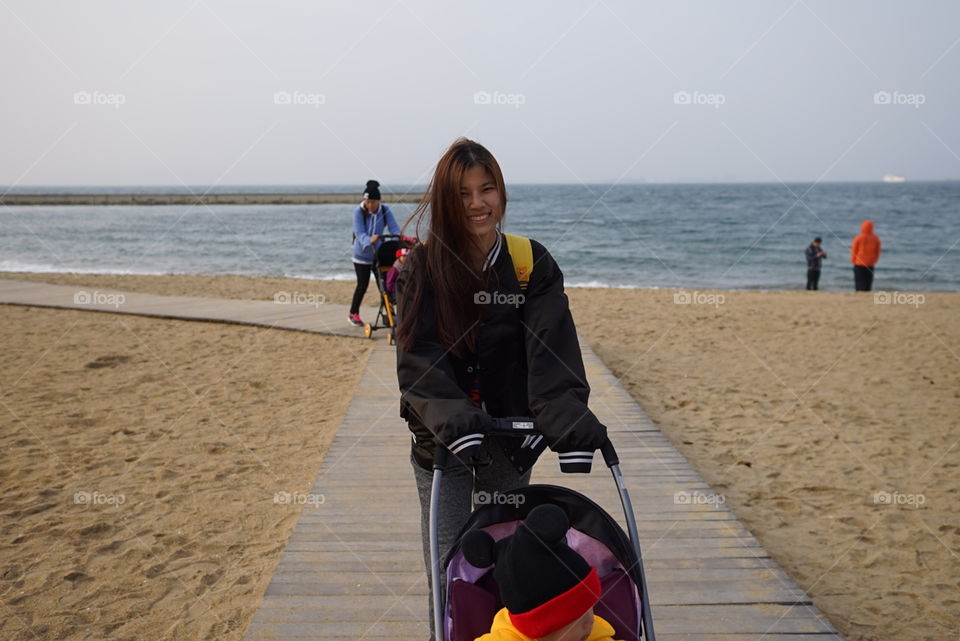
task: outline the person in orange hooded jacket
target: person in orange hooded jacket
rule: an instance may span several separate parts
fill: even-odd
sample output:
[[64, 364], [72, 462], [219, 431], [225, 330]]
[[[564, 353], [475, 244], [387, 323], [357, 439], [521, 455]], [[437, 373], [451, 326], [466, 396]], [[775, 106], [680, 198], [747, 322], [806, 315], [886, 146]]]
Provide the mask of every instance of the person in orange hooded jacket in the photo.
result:
[[881, 241], [873, 232], [874, 226], [872, 221], [864, 220], [861, 224], [861, 233], [855, 237], [851, 246], [851, 261], [853, 265], [856, 291], [871, 291], [875, 266], [878, 261], [881, 251]]

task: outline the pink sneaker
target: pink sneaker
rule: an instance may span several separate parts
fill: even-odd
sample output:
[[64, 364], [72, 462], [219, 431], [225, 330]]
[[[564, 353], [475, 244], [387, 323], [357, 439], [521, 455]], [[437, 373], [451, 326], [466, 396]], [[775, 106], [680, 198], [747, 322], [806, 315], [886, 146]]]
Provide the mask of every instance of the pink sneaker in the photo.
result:
[[360, 327], [364, 326], [364, 323], [358, 314], [349, 314], [348, 319], [352, 325]]

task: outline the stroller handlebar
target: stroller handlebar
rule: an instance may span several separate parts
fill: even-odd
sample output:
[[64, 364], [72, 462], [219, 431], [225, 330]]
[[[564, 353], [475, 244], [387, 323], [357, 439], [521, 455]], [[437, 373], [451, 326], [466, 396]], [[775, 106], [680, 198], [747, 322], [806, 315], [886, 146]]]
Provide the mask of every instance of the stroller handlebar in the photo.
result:
[[417, 240], [416, 238], [407, 236], [402, 234], [382, 234], [379, 236], [379, 240], [388, 241], [393, 241], [416, 242]]
[[500, 418], [492, 417], [491, 426], [486, 433], [501, 436], [526, 436], [537, 432], [535, 420], [529, 417], [508, 417]]
[[[525, 437], [539, 433], [537, 429], [535, 420], [531, 417], [491, 417], [491, 424], [486, 433], [490, 435], [513, 437]], [[600, 450], [608, 469], [619, 464], [619, 459], [614, 446], [610, 439], [606, 438]], [[447, 447], [436, 447], [434, 461], [434, 470], [439, 462], [442, 470], [448, 455]]]
[[619, 465], [619, 459], [611, 440], [610, 441], [609, 436], [601, 447], [601, 453], [608, 468], [612, 468], [614, 466]]

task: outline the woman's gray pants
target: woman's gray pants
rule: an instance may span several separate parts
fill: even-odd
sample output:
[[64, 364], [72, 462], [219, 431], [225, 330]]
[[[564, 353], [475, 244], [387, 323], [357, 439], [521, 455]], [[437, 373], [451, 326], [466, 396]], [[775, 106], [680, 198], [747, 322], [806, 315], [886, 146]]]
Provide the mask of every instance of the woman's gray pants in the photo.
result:
[[[480, 458], [492, 460], [491, 464], [477, 467], [475, 476], [472, 470], [455, 457], [450, 456], [441, 481], [437, 524], [441, 564], [455, 542], [459, 533], [471, 513], [471, 493], [488, 492], [487, 503], [495, 492], [503, 492], [528, 485], [532, 474], [529, 469], [521, 476], [510, 462], [494, 437], [487, 437], [482, 441]], [[420, 501], [423, 555], [429, 586], [431, 577], [430, 560], [429, 519], [433, 470], [424, 470], [411, 457]], [[433, 616], [432, 586], [429, 590], [429, 622], [432, 628]], [[445, 574], [441, 566], [441, 586], [445, 595]], [[482, 498], [478, 503], [486, 502]]]

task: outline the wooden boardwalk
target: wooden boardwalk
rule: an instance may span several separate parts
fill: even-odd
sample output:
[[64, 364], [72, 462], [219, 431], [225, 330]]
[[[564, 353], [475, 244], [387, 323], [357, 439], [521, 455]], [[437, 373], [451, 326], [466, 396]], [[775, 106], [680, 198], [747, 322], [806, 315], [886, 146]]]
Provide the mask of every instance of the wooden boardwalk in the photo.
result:
[[[419, 509], [409, 457], [409, 435], [398, 415], [394, 349], [378, 339], [341, 425], [310, 493], [324, 497], [305, 506], [245, 638], [249, 641], [290, 639], [425, 640], [429, 635], [426, 609], [427, 581], [420, 548]], [[610, 430], [634, 504], [657, 634], [666, 641], [840, 641], [830, 624], [686, 462], [590, 349], [584, 345], [584, 362], [592, 390], [591, 407]], [[48, 306], [174, 318], [239, 323], [352, 336], [360, 333], [345, 322], [345, 306], [280, 305], [267, 301], [236, 301], [126, 293], [120, 306], [105, 289], [91, 300], [73, 299], [84, 288], [0, 279], [0, 303]], [[592, 475], [560, 475], [556, 455], [546, 452], [534, 470], [533, 482], [566, 485], [591, 497], [622, 523], [622, 513], [614, 484], [598, 453]]]
[[[363, 337], [363, 330], [347, 323], [348, 306], [317, 302], [292, 302], [281, 295], [278, 300], [243, 300], [161, 295], [120, 291], [73, 285], [62, 285], [0, 278], [0, 303], [63, 308], [188, 320], [223, 322], [355, 337]], [[360, 315], [371, 323], [376, 315], [376, 308], [363, 307]], [[378, 300], [375, 286], [372, 295], [369, 291], [366, 300]]]
[[[294, 639], [427, 639], [429, 635], [426, 606], [427, 586], [420, 546], [419, 509], [409, 457], [409, 435], [398, 415], [394, 349], [379, 341], [311, 492], [325, 497], [322, 505], [306, 509], [295, 527], [261, 605], [246, 635], [247, 641]], [[835, 641], [839, 639], [825, 618], [726, 507], [709, 501], [714, 495], [589, 348], [583, 347], [587, 375], [593, 389], [591, 406], [610, 430], [634, 504], [644, 556], [656, 630], [660, 639], [698, 641]], [[556, 455], [547, 452], [535, 468], [533, 482], [565, 485], [589, 495], [623, 524], [622, 511], [613, 481], [597, 453], [592, 475], [560, 475]]]

